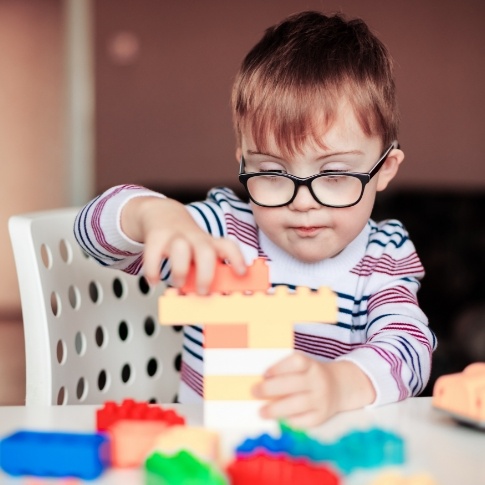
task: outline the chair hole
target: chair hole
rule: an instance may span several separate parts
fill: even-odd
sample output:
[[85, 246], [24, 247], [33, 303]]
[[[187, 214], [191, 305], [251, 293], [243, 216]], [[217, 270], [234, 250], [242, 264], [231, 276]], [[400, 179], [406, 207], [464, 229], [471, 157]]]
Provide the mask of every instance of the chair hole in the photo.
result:
[[86, 338], [84, 334], [82, 332], [78, 331], [75, 336], [75, 349], [77, 354], [81, 356], [85, 353], [86, 349]]
[[59, 390], [58, 392], [57, 399], [57, 405], [63, 405], [67, 404], [68, 399], [68, 395], [67, 391], [63, 385]]
[[61, 304], [59, 296], [57, 292], [53, 292], [52, 291], [50, 300], [51, 308], [52, 312], [55, 317], [59, 316], [61, 312]]
[[138, 284], [140, 291], [142, 294], [147, 295], [150, 291], [150, 287], [145, 277], [141, 276], [139, 279]]
[[95, 332], [95, 341], [97, 346], [101, 348], [105, 347], [107, 344], [107, 333], [105, 328], [101, 326], [97, 326]]
[[129, 364], [125, 364], [122, 368], [121, 374], [121, 378], [122, 382], [126, 384], [130, 379], [132, 374], [131, 370], [131, 366]]
[[70, 244], [67, 240], [63, 239], [62, 238], [59, 244], [59, 249], [62, 260], [66, 263], [70, 264], [72, 261], [72, 249]]
[[149, 377], [154, 377], [158, 370], [158, 363], [156, 359], [154, 358], [150, 358], [147, 364], [147, 373]]
[[126, 341], [129, 338], [130, 334], [130, 328], [127, 322], [122, 320], [119, 324], [118, 328], [118, 332], [119, 336], [122, 341]]
[[183, 328], [183, 326], [179, 325], [175, 326], [172, 326], [172, 329], [176, 332], [181, 332]]
[[81, 401], [85, 399], [87, 395], [88, 389], [88, 384], [84, 377], [81, 377], [78, 381], [76, 388], [76, 394], [77, 398]]
[[67, 358], [67, 353], [66, 346], [65, 342], [61, 339], [57, 342], [56, 350], [56, 354], [57, 360], [60, 365], [64, 364]]
[[181, 353], [178, 353], [175, 358], [173, 363], [174, 365], [174, 369], [178, 372], [182, 371], [181, 370], [182, 362], [182, 357]]
[[119, 278], [115, 278], [113, 281], [113, 291], [115, 296], [120, 299], [124, 297], [125, 289], [123, 283]]
[[89, 284], [88, 290], [89, 296], [92, 302], [96, 304], [97, 303], [101, 303], [102, 297], [102, 289], [99, 283], [92, 280]]
[[151, 336], [155, 333], [156, 327], [155, 322], [153, 318], [149, 316], [149, 317], [146, 318], [144, 322], [144, 329], [147, 336]]
[[157, 398], [153, 397], [149, 399], [148, 402], [150, 404], [157, 404], [158, 400], [157, 402]]
[[68, 291], [68, 296], [69, 302], [71, 306], [74, 310], [78, 310], [81, 304], [81, 298], [80, 293], [77, 287], [70, 285]]
[[110, 385], [110, 382], [109, 375], [103, 368], [98, 375], [98, 388], [100, 391], [105, 392], [109, 389]]
[[52, 265], [52, 254], [49, 248], [46, 244], [42, 244], [40, 250], [41, 258], [42, 262], [47, 269], [51, 269]]

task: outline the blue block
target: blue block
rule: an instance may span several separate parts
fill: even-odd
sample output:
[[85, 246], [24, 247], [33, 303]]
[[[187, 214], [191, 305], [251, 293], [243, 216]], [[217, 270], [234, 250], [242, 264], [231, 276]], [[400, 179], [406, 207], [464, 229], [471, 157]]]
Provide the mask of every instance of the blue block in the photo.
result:
[[340, 469], [345, 475], [359, 468], [370, 469], [390, 465], [399, 465], [405, 463], [405, 450], [404, 441], [399, 435], [377, 428], [373, 428], [366, 431], [352, 431], [332, 443], [325, 443], [310, 437], [307, 433], [293, 429], [286, 425], [281, 424], [281, 436], [276, 437], [266, 434], [261, 435], [255, 438], [248, 438], [236, 448], [236, 455], [241, 456], [246, 456], [254, 454], [259, 450], [271, 455], [284, 454], [295, 458], [304, 457], [314, 462], [330, 462]]
[[97, 433], [71, 433], [34, 431], [22, 430], [5, 437], [0, 443], [0, 467], [8, 474], [15, 476], [22, 476], [27, 475], [41, 477], [74, 477], [87, 480], [91, 480], [99, 477], [109, 465], [110, 457], [110, 444], [107, 436]]

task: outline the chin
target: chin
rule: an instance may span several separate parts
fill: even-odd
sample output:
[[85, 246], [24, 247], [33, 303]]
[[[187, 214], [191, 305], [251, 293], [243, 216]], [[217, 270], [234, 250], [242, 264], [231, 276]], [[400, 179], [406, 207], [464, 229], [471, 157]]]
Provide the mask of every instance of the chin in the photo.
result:
[[293, 257], [301, 262], [309, 264], [318, 262], [333, 256], [330, 255], [318, 253], [319, 254], [310, 254], [306, 253], [304, 254], [296, 253], [292, 252], [291, 254]]

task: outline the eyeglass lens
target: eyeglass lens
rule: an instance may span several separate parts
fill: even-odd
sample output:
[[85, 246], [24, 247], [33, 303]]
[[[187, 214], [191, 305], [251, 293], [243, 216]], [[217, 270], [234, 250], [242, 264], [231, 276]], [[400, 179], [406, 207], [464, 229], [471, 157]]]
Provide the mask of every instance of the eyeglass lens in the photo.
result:
[[[359, 178], [341, 174], [343, 175], [332, 175], [319, 177], [312, 180], [311, 187], [315, 196], [321, 204], [334, 206], [340, 206], [351, 205], [357, 202], [361, 196], [363, 186]], [[247, 180], [247, 187], [250, 194], [254, 201], [260, 204], [270, 206], [275, 206], [288, 203], [292, 198], [296, 189], [295, 183], [289, 178], [277, 175], [258, 175]]]

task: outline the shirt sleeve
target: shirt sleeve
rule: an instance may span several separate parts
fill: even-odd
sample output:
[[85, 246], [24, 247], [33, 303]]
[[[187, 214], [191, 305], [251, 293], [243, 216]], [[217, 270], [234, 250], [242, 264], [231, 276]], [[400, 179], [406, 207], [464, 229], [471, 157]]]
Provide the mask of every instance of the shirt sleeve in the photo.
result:
[[376, 391], [375, 406], [401, 400], [421, 393], [430, 377], [432, 352], [436, 347], [436, 339], [434, 333], [428, 328], [428, 319], [419, 306], [417, 296], [424, 270], [415, 248], [402, 224], [397, 221], [388, 221], [378, 226], [370, 238], [368, 248], [364, 257], [354, 271], [366, 279], [364, 296], [367, 300], [367, 314], [366, 341], [338, 359], [351, 361], [361, 368], [373, 383]]
[[[123, 231], [121, 227], [121, 212], [126, 203], [136, 197], [156, 196], [164, 199], [164, 195], [137, 185], [119, 185], [109, 189], [83, 207], [76, 217], [74, 228], [75, 237], [82, 249], [102, 265], [121, 270], [131, 274], [142, 274], [143, 251], [144, 245], [129, 238]], [[224, 237], [227, 233], [223, 210], [220, 205], [227, 205], [232, 192], [227, 189], [213, 189], [209, 194], [207, 200], [186, 205], [188, 211], [198, 225], [204, 230], [215, 237]], [[168, 260], [162, 260], [160, 272], [162, 280], [167, 281], [170, 277], [170, 268]]]
[[121, 212], [126, 203], [135, 197], [152, 196], [164, 198], [163, 195], [140, 186], [132, 185], [119, 185], [109, 189], [94, 199], [81, 209], [75, 220], [74, 227], [74, 234], [77, 241], [83, 250], [102, 265], [122, 270], [130, 274], [140, 274], [142, 266], [142, 257], [144, 245], [131, 239], [121, 229]]

